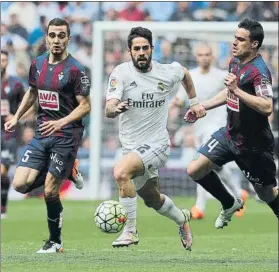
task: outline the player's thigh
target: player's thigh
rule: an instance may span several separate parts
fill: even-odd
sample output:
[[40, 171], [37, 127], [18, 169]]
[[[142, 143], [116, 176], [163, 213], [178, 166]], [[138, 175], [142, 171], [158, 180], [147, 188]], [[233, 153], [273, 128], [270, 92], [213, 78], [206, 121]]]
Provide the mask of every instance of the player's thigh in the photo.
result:
[[225, 136], [217, 132], [211, 136], [209, 140], [202, 145], [198, 150], [197, 155], [190, 163], [187, 168], [188, 174], [195, 180], [201, 179], [206, 175], [212, 170], [216, 170], [225, 164], [233, 160], [234, 160], [234, 155], [229, 146], [228, 141]]
[[150, 169], [159, 169], [164, 166], [167, 161], [170, 154], [170, 149], [169, 142], [164, 142], [160, 143], [144, 143], [136, 147], [132, 152], [136, 153], [141, 159], [144, 167], [144, 171], [146, 171]]
[[35, 180], [38, 175], [46, 166], [48, 160], [45, 151], [43, 143], [44, 140], [40, 140], [33, 138], [31, 142], [27, 146], [23, 152], [21, 157], [18, 162], [16, 170], [14, 175], [13, 184], [15, 188], [21, 186], [25, 185], [30, 186]]
[[13, 180], [13, 186], [15, 189], [16, 190], [21, 191], [21, 189], [25, 190], [30, 186], [31, 186], [37, 177], [40, 173], [40, 171], [35, 169], [21, 166], [18, 166], [15, 171], [14, 177]]
[[72, 170], [75, 159], [76, 159], [78, 147], [80, 140], [80, 139], [73, 138], [55, 137], [51, 137], [49, 145], [50, 147], [49, 149], [50, 153], [49, 162], [50, 160], [49, 167], [49, 172], [55, 177], [60, 180], [64, 179], [69, 177]]
[[252, 184], [256, 188], [261, 188], [265, 186], [269, 186], [274, 187], [277, 185], [276, 176], [276, 166], [274, 160], [274, 153], [267, 151], [259, 153], [243, 153], [236, 157], [236, 162], [239, 167], [245, 176]]
[[140, 157], [137, 153], [133, 152], [129, 152], [123, 156], [116, 164], [114, 168], [114, 176], [116, 181], [118, 181], [127, 180], [144, 174], [144, 166], [142, 161]]
[[159, 173], [158, 169], [151, 167], [153, 168], [146, 169], [143, 175], [139, 176], [133, 178], [133, 182], [136, 190], [139, 195], [143, 198], [145, 198], [141, 195], [144, 193], [149, 192], [149, 196], [151, 194], [158, 194], [159, 192], [159, 183], [158, 179], [159, 177]]

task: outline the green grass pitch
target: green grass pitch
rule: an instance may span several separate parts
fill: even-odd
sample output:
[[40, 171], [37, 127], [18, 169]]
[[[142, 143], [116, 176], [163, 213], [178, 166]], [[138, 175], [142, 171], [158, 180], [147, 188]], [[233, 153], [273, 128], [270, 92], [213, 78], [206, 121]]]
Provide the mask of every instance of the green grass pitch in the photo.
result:
[[[97, 229], [93, 222], [93, 213], [99, 202], [81, 201], [63, 201], [64, 209], [64, 218], [63, 237], [65, 250], [64, 254], [39, 255], [35, 253], [42, 245], [48, 234], [46, 220], [46, 209], [43, 200], [33, 199], [11, 202], [8, 208], [8, 219], [2, 220], [1, 224], [2, 234], [2, 272], [68, 272], [72, 271], [83, 272], [90, 271], [97, 272], [151, 272], [155, 271], [162, 272], [186, 271], [193, 272], [223, 272], [227, 271], [246, 272], [272, 272], [278, 271], [278, 223], [268, 206], [256, 202], [252, 199], [248, 200], [245, 216], [239, 219], [234, 217], [230, 225], [222, 230], [215, 230], [214, 225], [215, 219], [220, 210], [217, 201], [209, 200], [205, 220], [192, 221], [191, 225], [194, 237], [192, 252], [187, 252], [181, 247], [176, 225], [168, 219], [145, 207], [142, 201], [139, 201], [138, 218], [138, 229], [140, 237], [139, 245], [127, 248], [112, 248], [111, 243], [117, 236], [113, 234], [106, 234]], [[190, 208], [194, 202], [194, 198], [174, 198], [177, 205], [182, 208]]]

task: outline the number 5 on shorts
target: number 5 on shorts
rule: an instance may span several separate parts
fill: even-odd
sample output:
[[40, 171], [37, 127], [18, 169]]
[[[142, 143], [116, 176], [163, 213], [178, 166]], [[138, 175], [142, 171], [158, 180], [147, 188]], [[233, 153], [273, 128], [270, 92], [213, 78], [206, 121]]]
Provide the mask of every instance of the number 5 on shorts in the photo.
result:
[[27, 162], [29, 159], [29, 154], [33, 153], [32, 152], [31, 150], [26, 150], [22, 158], [22, 162]]
[[215, 139], [212, 139], [208, 144], [207, 146], [209, 147], [208, 152], [211, 153], [213, 149], [217, 146], [219, 142]]

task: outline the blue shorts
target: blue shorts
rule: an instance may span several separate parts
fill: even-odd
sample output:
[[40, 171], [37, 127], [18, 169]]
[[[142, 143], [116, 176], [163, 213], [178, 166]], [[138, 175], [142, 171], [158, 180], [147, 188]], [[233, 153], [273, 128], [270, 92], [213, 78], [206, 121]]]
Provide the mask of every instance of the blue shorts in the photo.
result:
[[38, 170], [41, 173], [46, 171], [46, 169], [54, 176], [59, 179], [69, 178], [76, 157], [80, 139], [72, 138], [68, 138], [53, 136], [43, 138], [38, 138], [34, 137], [31, 141], [26, 147], [21, 157], [18, 162], [17, 166], [21, 166]]
[[244, 151], [236, 147], [226, 136], [226, 128], [224, 127], [214, 133], [208, 141], [199, 148], [198, 152], [209, 158], [213, 162], [217, 165], [220, 166], [232, 161], [235, 161], [244, 174], [247, 179], [252, 183], [258, 186], [266, 186], [268, 185], [277, 186], [276, 175], [276, 166], [274, 160], [274, 152], [267, 150], [263, 152], [256, 153], [254, 152]]

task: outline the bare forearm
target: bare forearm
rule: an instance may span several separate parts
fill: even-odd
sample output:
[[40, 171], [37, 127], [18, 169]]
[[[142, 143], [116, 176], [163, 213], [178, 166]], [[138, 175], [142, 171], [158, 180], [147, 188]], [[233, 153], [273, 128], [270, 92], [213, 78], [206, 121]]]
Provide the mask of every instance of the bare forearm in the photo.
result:
[[19, 107], [16, 113], [15, 114], [16, 119], [19, 120], [20, 120], [25, 113], [32, 107], [37, 99], [38, 94], [37, 91], [30, 91], [30, 88], [25, 94]]
[[201, 103], [205, 108], [206, 110], [210, 110], [223, 105], [226, 104], [227, 96], [227, 89], [225, 89], [220, 92], [214, 97], [213, 98], [208, 100]]
[[84, 105], [80, 105], [73, 110], [70, 114], [65, 117], [61, 119], [60, 119], [62, 127], [63, 127], [75, 121], [80, 120], [90, 112], [90, 105], [88, 104]]
[[272, 103], [271, 98], [266, 97], [262, 97], [251, 95], [238, 88], [233, 93], [244, 103], [251, 108], [260, 113], [266, 116], [269, 116], [272, 112]]
[[184, 72], [185, 74], [184, 78], [182, 82], [182, 84], [185, 89], [189, 99], [196, 97], [196, 93], [194, 85], [191, 77], [187, 69], [184, 68]]

